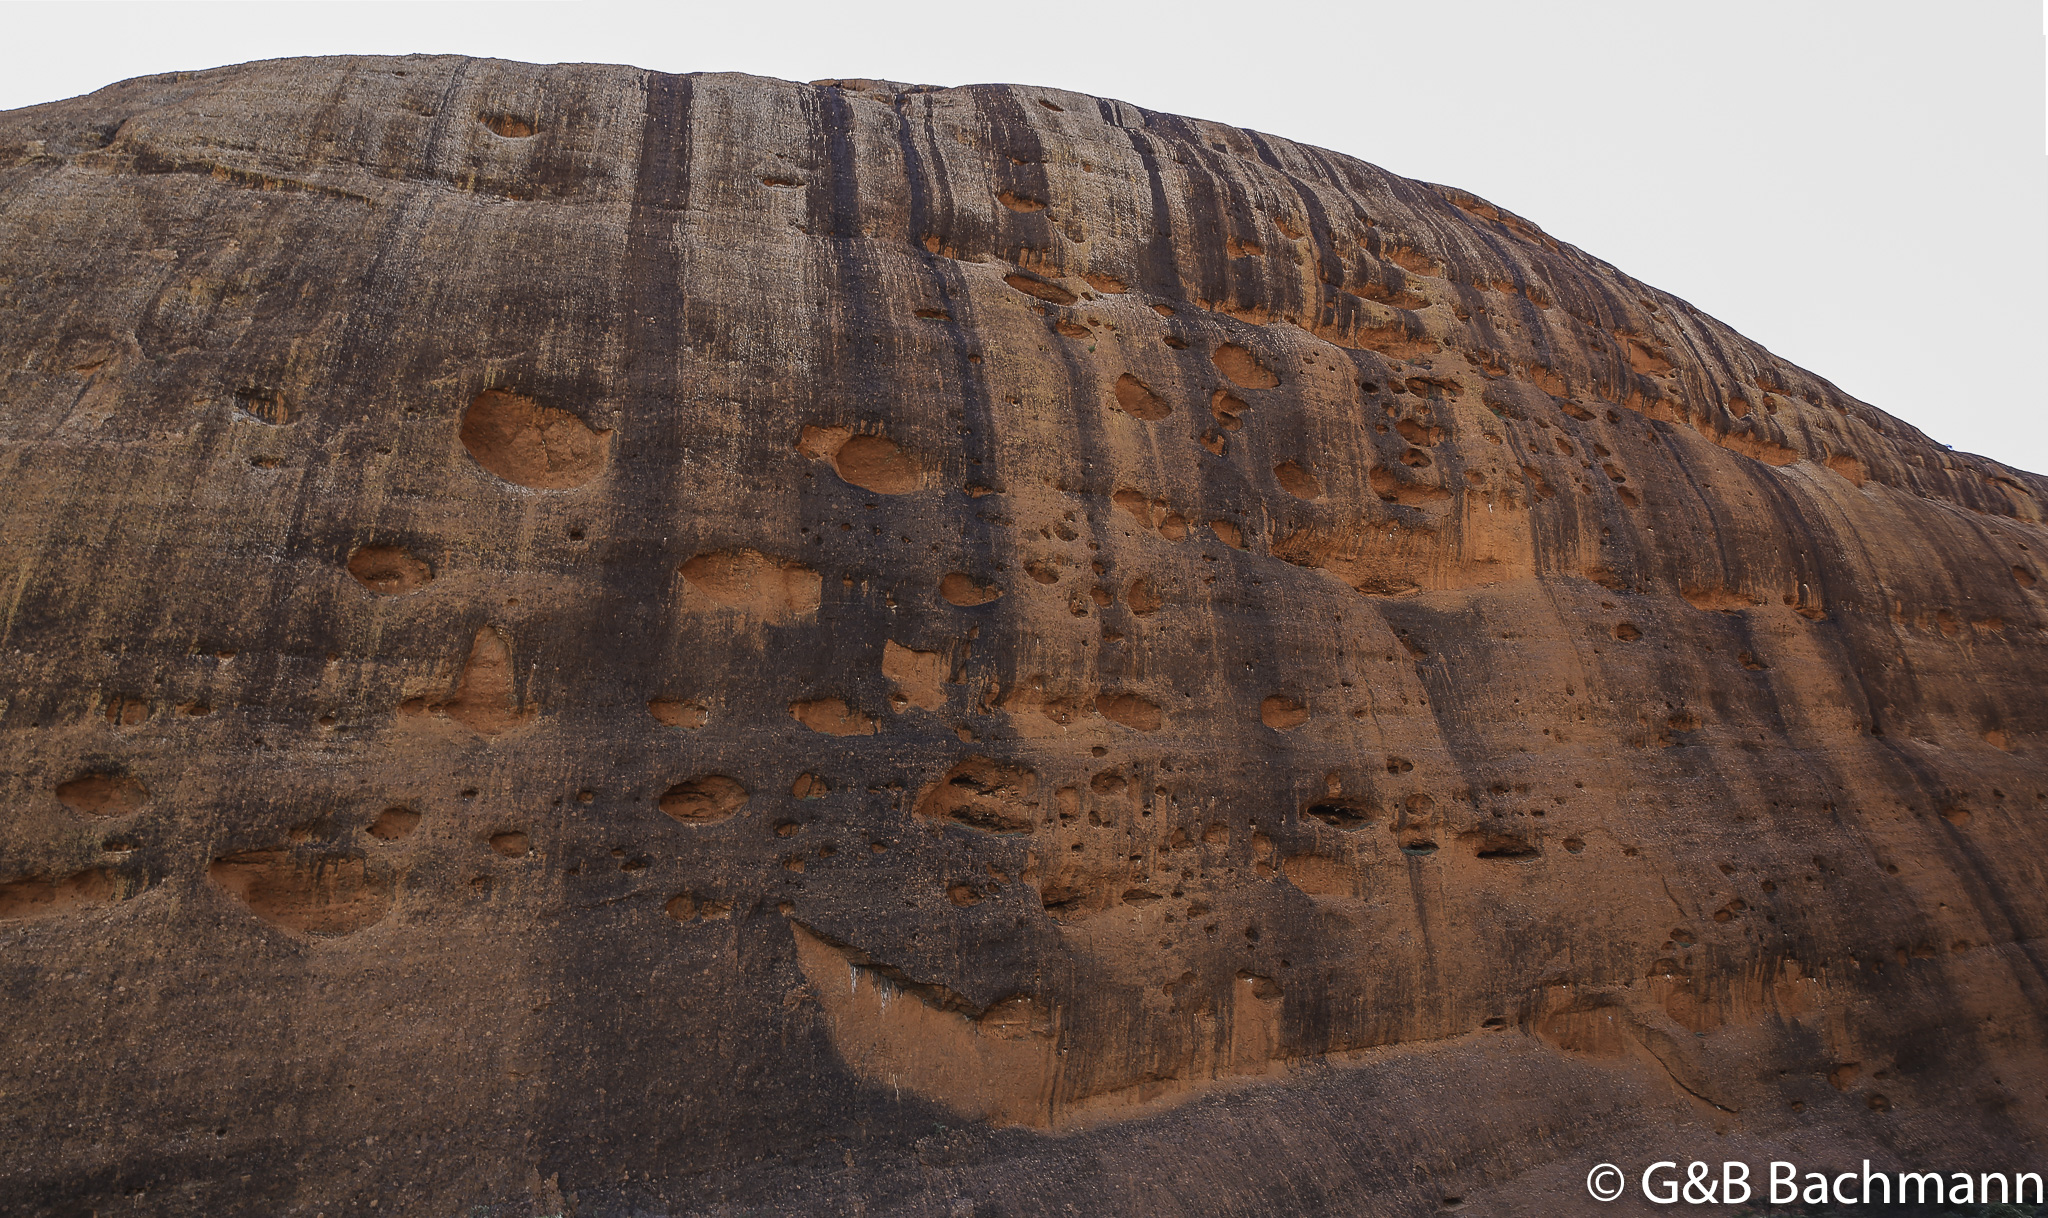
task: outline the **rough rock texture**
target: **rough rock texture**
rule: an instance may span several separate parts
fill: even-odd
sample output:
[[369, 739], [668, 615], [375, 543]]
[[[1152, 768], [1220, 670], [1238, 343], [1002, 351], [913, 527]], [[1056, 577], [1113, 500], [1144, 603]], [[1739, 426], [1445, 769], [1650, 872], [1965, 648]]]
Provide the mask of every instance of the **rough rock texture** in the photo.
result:
[[821, 84], [425, 57], [288, 61], [145, 79], [0, 117], [0, 1136], [9, 1213], [913, 1213], [1276, 1213], [1575, 1212], [1590, 1163], [1699, 1156], [2002, 1166], [2037, 1155], [2048, 1109], [2042, 958], [2048, 480], [1956, 452], [1481, 199], [1272, 137], [1042, 88]]

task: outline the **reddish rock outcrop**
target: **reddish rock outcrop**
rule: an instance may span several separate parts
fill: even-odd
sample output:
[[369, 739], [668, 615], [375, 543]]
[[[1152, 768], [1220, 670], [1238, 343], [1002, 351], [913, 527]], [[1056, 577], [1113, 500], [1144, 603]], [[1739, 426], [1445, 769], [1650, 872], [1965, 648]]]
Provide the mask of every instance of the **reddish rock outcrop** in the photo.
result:
[[1667, 1157], [2000, 1167], [2048, 1131], [2043, 972], [2048, 480], [1944, 447], [1692, 309], [1477, 198], [1274, 137], [1039, 87], [948, 89], [419, 57], [295, 60], [149, 78], [0, 117], [0, 964], [10, 1051], [0, 1055], [0, 1190], [16, 1213], [382, 1213], [965, 1212], [1430, 1213], [1454, 1198], [1506, 1215], [1578, 1212], [1589, 1166]]

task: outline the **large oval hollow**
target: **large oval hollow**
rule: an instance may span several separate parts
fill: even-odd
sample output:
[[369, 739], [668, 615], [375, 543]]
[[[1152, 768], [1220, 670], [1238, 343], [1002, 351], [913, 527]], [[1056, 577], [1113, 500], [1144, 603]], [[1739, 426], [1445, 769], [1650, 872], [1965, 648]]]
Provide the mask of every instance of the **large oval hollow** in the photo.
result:
[[403, 547], [386, 545], [369, 545], [356, 548], [349, 556], [346, 567], [350, 575], [369, 590], [380, 595], [400, 595], [422, 587], [434, 579], [432, 567]]
[[505, 481], [535, 489], [566, 489], [583, 485], [603, 470], [612, 432], [593, 429], [574, 414], [507, 391], [490, 389], [476, 395], [465, 412], [459, 434], [466, 451], [486, 470]]
[[731, 818], [748, 800], [748, 791], [738, 781], [724, 775], [710, 774], [696, 777], [677, 784], [664, 792], [659, 801], [660, 810], [679, 822], [698, 825], [715, 823]]

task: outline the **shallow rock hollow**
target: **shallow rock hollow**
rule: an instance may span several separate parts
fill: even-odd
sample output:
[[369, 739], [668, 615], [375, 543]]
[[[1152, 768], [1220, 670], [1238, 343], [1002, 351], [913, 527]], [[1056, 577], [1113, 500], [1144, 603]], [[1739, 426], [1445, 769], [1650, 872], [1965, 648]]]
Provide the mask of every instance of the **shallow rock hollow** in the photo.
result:
[[2042, 970], [2047, 478], [1950, 450], [1692, 309], [1480, 199], [1279, 138], [1046, 88], [774, 80], [430, 57], [289, 60], [147, 78], [0, 116], [0, 1003], [0, 1189], [19, 1213], [918, 1213], [1578, 1213], [1588, 1166], [1671, 1156], [2015, 1170], [2036, 1154], [2048, 1109]]

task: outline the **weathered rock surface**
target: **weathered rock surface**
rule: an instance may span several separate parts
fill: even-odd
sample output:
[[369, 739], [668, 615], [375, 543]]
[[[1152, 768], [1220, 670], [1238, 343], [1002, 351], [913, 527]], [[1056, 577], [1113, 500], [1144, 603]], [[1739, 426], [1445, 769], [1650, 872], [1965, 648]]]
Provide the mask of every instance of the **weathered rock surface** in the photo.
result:
[[1678, 1156], [1981, 1165], [2036, 1154], [2048, 1112], [2043, 979], [2048, 480], [1949, 450], [1691, 309], [1477, 198], [1272, 137], [1044, 88], [782, 81], [420, 57], [289, 61], [146, 79], [0, 117], [0, 1094], [0, 1189], [13, 1213], [662, 1213], [1426, 1213], [1457, 1197], [1487, 1213], [1576, 1213], [1591, 1163]]

